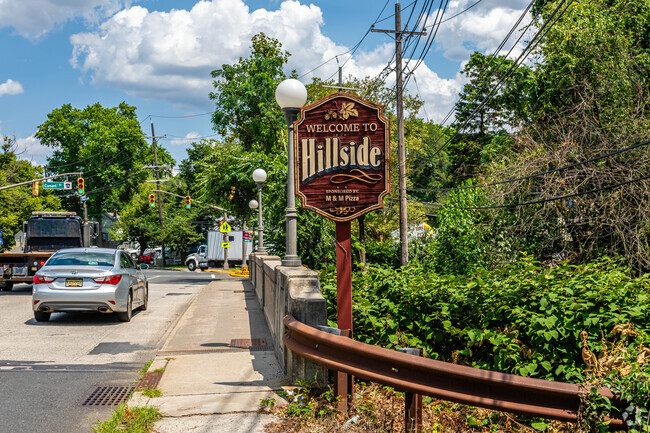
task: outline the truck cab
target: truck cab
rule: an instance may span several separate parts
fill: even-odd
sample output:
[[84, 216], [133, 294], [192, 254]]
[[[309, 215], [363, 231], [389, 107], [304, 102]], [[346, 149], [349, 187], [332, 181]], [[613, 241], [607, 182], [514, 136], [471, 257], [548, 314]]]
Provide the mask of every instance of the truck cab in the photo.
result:
[[10, 291], [15, 283], [31, 283], [34, 275], [45, 263], [53, 253], [61, 249], [85, 247], [90, 246], [91, 232], [91, 225], [85, 222], [74, 212], [33, 212], [28, 221], [23, 222], [23, 230], [25, 234], [25, 241], [23, 252], [6, 252], [0, 254], [0, 291]]

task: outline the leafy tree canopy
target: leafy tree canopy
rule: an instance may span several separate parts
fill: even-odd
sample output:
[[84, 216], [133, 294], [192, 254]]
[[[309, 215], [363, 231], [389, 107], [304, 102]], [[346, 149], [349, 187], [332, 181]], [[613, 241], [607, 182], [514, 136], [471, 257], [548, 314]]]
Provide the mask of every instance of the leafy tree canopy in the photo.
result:
[[[152, 146], [145, 141], [133, 107], [123, 102], [118, 107], [104, 108], [98, 103], [82, 109], [74, 108], [68, 104], [49, 112], [47, 121], [40, 125], [35, 135], [41, 143], [54, 149], [54, 154], [48, 161], [48, 173], [82, 172], [85, 182], [89, 216], [99, 217], [102, 212], [120, 208], [131, 199], [150, 174], [143, 166], [154, 164]], [[174, 159], [162, 148], [158, 150], [158, 164], [172, 164]], [[70, 210], [80, 210], [80, 203], [75, 197], [63, 198], [64, 206]]]
[[238, 63], [233, 65], [224, 64], [220, 69], [212, 71], [214, 91], [210, 93], [210, 99], [215, 101], [215, 110], [212, 117], [214, 131], [238, 140], [246, 150], [262, 152], [273, 152], [284, 147], [280, 141], [281, 133], [284, 126], [284, 117], [275, 99], [275, 88], [285, 77], [283, 70], [290, 54], [282, 50], [279, 41], [268, 37], [263, 32], [252, 37], [252, 52], [249, 58], [240, 58]]
[[[0, 247], [0, 252], [11, 248], [14, 244], [14, 235], [22, 230], [22, 222], [27, 220], [33, 211], [61, 211], [61, 201], [50, 192], [41, 189], [38, 196], [32, 195], [32, 184], [1, 190], [0, 193], [0, 229], [2, 233], [3, 243]], [[0, 158], [0, 186], [6, 186], [44, 177], [41, 168], [33, 165], [28, 161], [18, 159], [15, 148], [15, 142], [13, 138], [5, 136], [2, 139]]]

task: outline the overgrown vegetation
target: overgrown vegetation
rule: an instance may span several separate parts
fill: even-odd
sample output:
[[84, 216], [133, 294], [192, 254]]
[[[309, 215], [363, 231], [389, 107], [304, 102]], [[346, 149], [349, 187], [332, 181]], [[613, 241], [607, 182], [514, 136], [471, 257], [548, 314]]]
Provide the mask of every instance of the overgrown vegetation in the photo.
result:
[[[341, 414], [336, 409], [336, 402], [331, 389], [321, 390], [307, 386], [303, 386], [284, 394], [289, 405], [281, 406], [260, 405], [262, 411], [271, 412], [281, 417], [281, 421], [264, 426], [267, 432], [299, 433], [306, 432], [337, 433], [341, 431], [352, 432], [364, 432], [399, 433], [404, 432], [404, 394], [380, 385], [358, 382], [355, 386], [355, 394], [349, 405], [349, 413]], [[523, 432], [545, 431], [550, 433], [569, 432], [574, 431], [571, 424], [543, 420], [527, 421], [529, 425], [522, 424], [522, 420], [510, 414], [467, 406], [445, 401], [423, 397], [423, 432], [450, 433], [473, 431], [478, 433], [497, 432]]]
[[130, 408], [124, 403], [117, 408], [109, 420], [97, 423], [93, 430], [96, 433], [149, 433], [153, 431], [153, 426], [155, 422], [162, 418], [162, 416], [158, 409], [154, 407], [136, 407]]
[[[584, 265], [571, 265], [565, 262], [551, 267], [544, 267], [526, 254], [518, 262], [490, 271], [478, 268], [467, 275], [434, 274], [426, 264], [413, 263], [407, 268], [395, 269], [371, 265], [353, 274], [353, 312], [356, 340], [384, 347], [422, 347], [427, 357], [486, 369], [543, 379], [587, 384], [596, 383], [610, 386], [634, 407], [630, 412], [638, 425], [650, 428], [647, 421], [650, 393], [650, 275], [632, 277], [629, 270], [607, 258]], [[321, 272], [321, 287], [330, 307], [329, 320], [334, 324], [336, 320], [336, 279], [334, 268]]]

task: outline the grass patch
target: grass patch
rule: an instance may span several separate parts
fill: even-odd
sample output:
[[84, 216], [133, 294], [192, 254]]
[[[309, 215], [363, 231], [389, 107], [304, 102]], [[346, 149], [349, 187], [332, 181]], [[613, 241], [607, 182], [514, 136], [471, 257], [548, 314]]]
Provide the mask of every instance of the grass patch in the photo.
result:
[[145, 364], [140, 371], [141, 377], [142, 378], [147, 372], [154, 360], [153, 359], [149, 361], [145, 363]]
[[158, 409], [153, 407], [139, 407], [129, 408], [124, 404], [120, 404], [117, 408], [109, 420], [101, 422], [97, 422], [92, 430], [96, 433], [149, 433], [153, 431], [153, 426], [156, 421], [162, 418], [162, 416]]
[[146, 388], [142, 390], [142, 394], [150, 398], [154, 398], [162, 396], [162, 393], [160, 389], [147, 387], [148, 388]]

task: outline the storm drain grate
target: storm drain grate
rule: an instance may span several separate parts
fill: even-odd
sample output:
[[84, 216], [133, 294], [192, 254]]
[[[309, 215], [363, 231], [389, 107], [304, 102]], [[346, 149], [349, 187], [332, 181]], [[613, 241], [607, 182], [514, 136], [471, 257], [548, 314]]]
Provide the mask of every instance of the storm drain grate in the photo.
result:
[[155, 389], [158, 385], [163, 375], [163, 371], [155, 371], [153, 372], [147, 372], [138, 383], [137, 388], [138, 390], [150, 388], [151, 389]]
[[131, 386], [97, 386], [92, 389], [79, 405], [80, 406], [115, 406], [127, 400], [135, 389], [135, 386], [129, 385]]
[[232, 339], [230, 343], [230, 347], [233, 347], [250, 349], [267, 348], [267, 344], [265, 338], [254, 338], [252, 339]]

